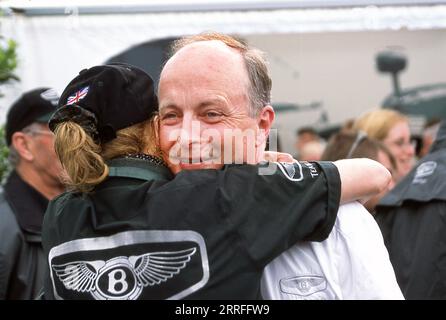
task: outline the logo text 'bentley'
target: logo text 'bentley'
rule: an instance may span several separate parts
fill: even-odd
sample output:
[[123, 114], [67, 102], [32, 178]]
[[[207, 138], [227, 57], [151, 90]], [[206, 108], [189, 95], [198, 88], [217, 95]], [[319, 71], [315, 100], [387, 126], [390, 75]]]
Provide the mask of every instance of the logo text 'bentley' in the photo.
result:
[[99, 300], [114, 299], [126, 299], [130, 300], [137, 299], [141, 293], [144, 287], [157, 285], [167, 281], [179, 273], [184, 268], [196, 252], [196, 248], [190, 248], [185, 250], [165, 252], [152, 252], [137, 256], [132, 256], [128, 257], [122, 256], [116, 257], [106, 261], [101, 260], [91, 261], [79, 261], [71, 262], [60, 265], [52, 265], [52, 268], [66, 289], [73, 290], [79, 292], [89, 292], [94, 298]]

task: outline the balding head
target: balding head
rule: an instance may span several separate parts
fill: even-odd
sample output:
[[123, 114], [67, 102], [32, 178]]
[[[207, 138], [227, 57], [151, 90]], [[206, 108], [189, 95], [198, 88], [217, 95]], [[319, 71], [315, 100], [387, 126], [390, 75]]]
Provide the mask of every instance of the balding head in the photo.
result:
[[[233, 54], [237, 52], [242, 61], [243, 71], [246, 75], [248, 79], [248, 93], [250, 105], [250, 113], [253, 118], [260, 113], [263, 107], [271, 104], [271, 91], [272, 83], [268, 73], [267, 63], [261, 51], [249, 47], [242, 42], [232, 37], [223, 34], [215, 33], [206, 33], [184, 38], [175, 41], [172, 47], [171, 58], [166, 65], [166, 68], [172, 60], [177, 58], [177, 56], [180, 52], [184, 53], [184, 49], [190, 49], [194, 48], [198, 50], [203, 49], [211, 51], [221, 49], [221, 52], [224, 56], [227, 63], [230, 63], [231, 58], [229, 52]], [[239, 70], [239, 76], [244, 75]], [[194, 59], [198, 59], [198, 56], [194, 56]], [[214, 61], [218, 61], [216, 58]]]
[[172, 172], [176, 173], [184, 169], [189, 170], [210, 168], [217, 169], [228, 163], [257, 163], [262, 157], [275, 112], [269, 104], [270, 81], [263, 60], [240, 42], [230, 37], [218, 35], [212, 36], [187, 38], [178, 43], [175, 52], [165, 65], [160, 77], [159, 88], [160, 136], [161, 150]]
[[221, 41], [214, 40], [212, 41], [198, 42], [190, 44], [182, 48], [173, 56], [169, 60], [164, 67], [160, 77], [159, 96], [163, 98], [160, 102], [160, 108], [162, 108], [166, 101], [163, 97], [166, 97], [163, 90], [173, 84], [177, 87], [183, 86], [188, 87], [183, 91], [215, 91], [219, 88], [225, 88], [228, 93], [228, 95], [242, 99], [248, 114], [251, 114], [249, 93], [250, 83], [243, 59], [239, 52], [234, 49], [227, 46]]

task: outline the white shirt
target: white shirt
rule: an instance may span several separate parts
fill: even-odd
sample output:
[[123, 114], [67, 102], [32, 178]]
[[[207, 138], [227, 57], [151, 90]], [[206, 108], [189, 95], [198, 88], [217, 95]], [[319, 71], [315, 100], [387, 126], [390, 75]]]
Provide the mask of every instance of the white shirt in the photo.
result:
[[344, 299], [404, 299], [398, 284], [379, 228], [371, 214], [359, 202], [355, 202], [340, 206], [335, 224], [328, 238], [322, 242], [302, 242], [295, 245], [271, 262], [264, 270], [261, 285], [263, 299], [285, 300]]

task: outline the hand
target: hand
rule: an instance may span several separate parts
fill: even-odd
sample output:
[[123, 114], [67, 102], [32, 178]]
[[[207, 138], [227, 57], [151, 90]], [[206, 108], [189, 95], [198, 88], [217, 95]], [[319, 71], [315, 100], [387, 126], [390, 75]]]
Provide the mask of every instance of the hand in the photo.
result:
[[264, 158], [263, 160], [271, 162], [285, 162], [290, 163], [297, 162], [290, 154], [286, 153], [277, 152], [273, 151], [265, 151], [264, 154]]

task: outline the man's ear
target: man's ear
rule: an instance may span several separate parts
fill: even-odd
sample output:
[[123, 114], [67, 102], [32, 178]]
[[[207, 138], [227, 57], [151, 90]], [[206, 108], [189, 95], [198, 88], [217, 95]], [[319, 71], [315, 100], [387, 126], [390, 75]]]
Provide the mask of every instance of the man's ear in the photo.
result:
[[268, 106], [263, 107], [257, 119], [258, 119], [258, 126], [260, 130], [259, 129], [258, 135], [256, 141], [258, 147], [261, 143], [266, 143], [268, 137], [270, 132], [271, 127], [273, 123], [275, 117], [275, 113], [274, 110], [271, 105], [266, 105]]
[[29, 139], [27, 135], [22, 132], [15, 132], [12, 136], [11, 140], [11, 144], [15, 149], [17, 151], [21, 158], [27, 161], [31, 161], [35, 158], [29, 147], [30, 140]]

